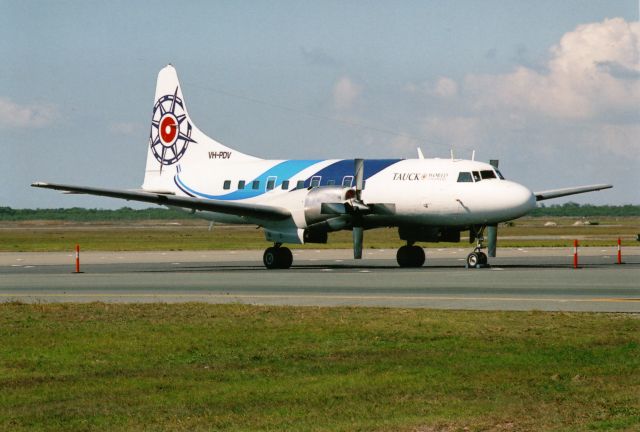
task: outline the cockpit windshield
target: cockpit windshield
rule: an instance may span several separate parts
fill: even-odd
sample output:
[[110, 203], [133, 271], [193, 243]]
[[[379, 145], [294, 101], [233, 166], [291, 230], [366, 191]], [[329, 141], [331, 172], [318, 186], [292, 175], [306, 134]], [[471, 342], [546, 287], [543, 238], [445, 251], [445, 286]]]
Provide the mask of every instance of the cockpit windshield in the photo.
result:
[[490, 170], [484, 170], [480, 171], [464, 172], [459, 172], [457, 182], [478, 182], [482, 180], [497, 179], [505, 180], [501, 173], [497, 169], [496, 171]]
[[496, 174], [491, 170], [484, 170], [480, 172], [482, 180], [491, 179], [496, 179]]
[[473, 182], [473, 179], [470, 172], [460, 172], [458, 177], [457, 182]]

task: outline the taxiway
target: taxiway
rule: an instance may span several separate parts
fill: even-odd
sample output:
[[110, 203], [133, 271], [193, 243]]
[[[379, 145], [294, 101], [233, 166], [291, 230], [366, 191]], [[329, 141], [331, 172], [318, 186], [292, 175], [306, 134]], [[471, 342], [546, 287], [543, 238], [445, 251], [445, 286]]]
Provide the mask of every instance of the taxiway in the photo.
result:
[[357, 262], [351, 259], [349, 250], [294, 250], [294, 267], [288, 270], [265, 270], [261, 262], [262, 251], [94, 252], [81, 254], [81, 274], [73, 274], [74, 255], [70, 253], [0, 253], [0, 301], [43, 302], [190, 302], [237, 303], [280, 305], [410, 307], [451, 309], [628, 312], [640, 313], [640, 248], [626, 248], [623, 265], [615, 264], [615, 248], [581, 248], [580, 269], [572, 269], [572, 250], [561, 248], [501, 249], [498, 257], [491, 260], [492, 267], [484, 269], [464, 269], [464, 262], [468, 249], [427, 249], [427, 263], [420, 269], [401, 269], [396, 266], [394, 250], [366, 250], [364, 260]]

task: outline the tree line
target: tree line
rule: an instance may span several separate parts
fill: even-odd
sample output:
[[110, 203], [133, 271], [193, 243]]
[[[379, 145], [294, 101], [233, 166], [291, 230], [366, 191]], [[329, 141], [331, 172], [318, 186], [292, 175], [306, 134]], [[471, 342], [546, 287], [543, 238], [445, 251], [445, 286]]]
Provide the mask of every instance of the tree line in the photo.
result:
[[[69, 221], [102, 221], [135, 220], [180, 219], [188, 219], [197, 217], [188, 211], [177, 209], [168, 209], [159, 207], [142, 209], [134, 209], [127, 207], [113, 210], [107, 209], [89, 209], [76, 207], [70, 208], [44, 209], [14, 209], [10, 207], [0, 207], [0, 221], [56, 220]], [[546, 206], [542, 203], [528, 215], [536, 217], [581, 217], [604, 216], [616, 217], [631, 216], [640, 216], [640, 205], [602, 205], [580, 204], [570, 202], [564, 204]]]

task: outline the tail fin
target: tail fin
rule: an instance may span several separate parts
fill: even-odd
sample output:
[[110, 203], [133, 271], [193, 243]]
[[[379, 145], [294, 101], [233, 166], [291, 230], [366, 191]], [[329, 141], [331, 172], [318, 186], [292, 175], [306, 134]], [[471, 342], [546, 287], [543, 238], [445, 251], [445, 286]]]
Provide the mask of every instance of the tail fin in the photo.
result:
[[251, 156], [238, 152], [219, 143], [206, 135], [197, 128], [189, 116], [175, 68], [169, 64], [159, 72], [156, 87], [144, 182], [142, 186], [144, 190], [169, 193], [174, 192], [176, 188], [173, 180], [176, 173], [186, 169], [190, 171], [194, 170], [211, 171], [217, 161], [228, 160], [236, 161], [257, 159]]

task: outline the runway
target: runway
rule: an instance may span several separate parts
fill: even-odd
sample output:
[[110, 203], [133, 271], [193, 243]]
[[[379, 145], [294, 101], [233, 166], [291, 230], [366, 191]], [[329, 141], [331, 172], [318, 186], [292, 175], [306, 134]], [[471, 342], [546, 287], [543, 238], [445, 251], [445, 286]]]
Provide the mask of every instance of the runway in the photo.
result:
[[94, 252], [81, 254], [82, 274], [73, 274], [74, 255], [70, 253], [0, 253], [0, 301], [44, 302], [181, 302], [239, 303], [278, 305], [408, 307], [448, 309], [631, 312], [640, 313], [640, 247], [625, 248], [624, 265], [615, 264], [615, 248], [580, 248], [580, 269], [572, 269], [572, 250], [563, 248], [500, 249], [498, 258], [491, 259], [491, 267], [484, 269], [464, 269], [464, 261], [469, 249], [428, 249], [426, 266], [418, 269], [399, 269], [395, 261], [395, 250], [366, 249], [363, 261], [352, 260], [350, 250], [294, 250], [294, 267], [288, 270], [265, 270], [261, 262], [263, 251], [124, 252]]

